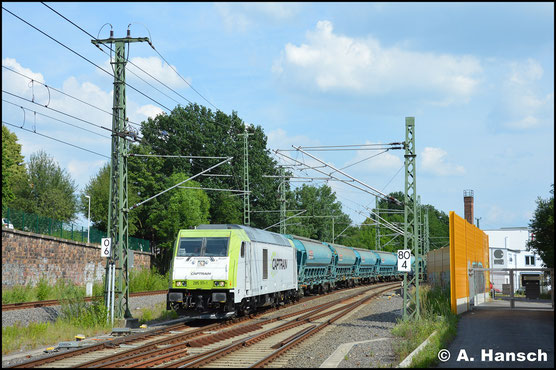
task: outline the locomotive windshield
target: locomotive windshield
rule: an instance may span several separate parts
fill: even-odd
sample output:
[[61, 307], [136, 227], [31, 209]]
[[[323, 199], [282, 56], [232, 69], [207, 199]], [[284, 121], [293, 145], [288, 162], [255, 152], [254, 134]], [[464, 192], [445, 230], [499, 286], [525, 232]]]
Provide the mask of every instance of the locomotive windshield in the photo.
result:
[[223, 257], [227, 256], [228, 242], [229, 238], [225, 237], [207, 237], [203, 238], [180, 238], [177, 254], [177, 257], [198, 257], [202, 256], [213, 257]]

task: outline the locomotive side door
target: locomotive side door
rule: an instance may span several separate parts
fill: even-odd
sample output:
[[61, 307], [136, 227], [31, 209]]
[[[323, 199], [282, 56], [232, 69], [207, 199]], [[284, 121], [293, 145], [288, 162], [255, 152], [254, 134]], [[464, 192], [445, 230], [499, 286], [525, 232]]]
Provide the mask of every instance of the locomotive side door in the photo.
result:
[[246, 296], [248, 296], [252, 293], [250, 292], [251, 288], [251, 243], [249, 242], [244, 242], [244, 251], [243, 258], [244, 256], [245, 276], [245, 291]]

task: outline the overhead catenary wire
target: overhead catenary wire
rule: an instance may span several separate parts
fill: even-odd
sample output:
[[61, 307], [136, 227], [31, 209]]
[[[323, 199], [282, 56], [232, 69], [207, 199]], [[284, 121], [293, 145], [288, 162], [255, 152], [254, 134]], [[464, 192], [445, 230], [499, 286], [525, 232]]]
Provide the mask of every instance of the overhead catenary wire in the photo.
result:
[[53, 108], [47, 107], [45, 107], [40, 104], [28, 99], [4, 90], [2, 90], [2, 92], [18, 98], [26, 101], [54, 111], [56, 112], [70, 117], [88, 124], [108, 131], [112, 132], [112, 130], [108, 128], [83, 119], [64, 112], [58, 110]]
[[[48, 85], [41, 82], [33, 79], [33, 78], [12, 69], [3, 65], [2, 68], [3, 68], [24, 77], [34, 81], [44, 86], [48, 89], [51, 89], [57, 92], [76, 100], [91, 107], [108, 114], [112, 116], [114, 116], [114, 114], [101, 108], [73, 96], [60, 90]], [[131, 121], [128, 120], [128, 123], [130, 123], [140, 127], [142, 125], [141, 124]]]
[[[6, 11], [23, 22], [36, 30], [49, 38], [70, 51], [88, 62], [114, 78], [118, 78], [111, 73], [90, 60], [61, 42], [46, 33], [33, 25], [2, 6], [2, 9]], [[169, 112], [171, 112], [171, 109], [144, 93], [128, 83], [124, 81], [118, 81], [125, 83], [129, 87], [147, 98], [152, 101], [161, 106]]]
[[32, 130], [26, 129], [22, 127], [12, 124], [6, 121], [2, 120], [2, 123], [5, 124], [33, 133], [42, 136], [65, 144], [85, 151], [110, 159], [110, 157], [104, 155], [85, 148], [66, 142], [59, 139], [55, 138], [42, 134], [39, 133]]
[[[215, 108], [218, 111], [223, 112], [220, 109], [208, 100], [201, 94], [184, 78], [180, 75], [177, 71], [160, 53], [154, 46], [150, 39], [148, 42], [151, 47], [176, 74], [194, 91], [202, 98]], [[141, 68], [131, 61], [127, 61], [132, 65], [137, 68], [144, 73], [176, 94], [189, 103], [193, 105], [193, 102], [182, 95], [146, 71]], [[64, 19], [73, 25], [92, 38], [98, 41], [98, 38], [91, 34], [57, 11], [43, 2], [41, 3]], [[146, 81], [130, 70], [127, 70], [136, 76], [144, 82], [175, 102], [179, 104], [178, 101], [170, 97], [155, 87], [150, 84]], [[102, 45], [107, 48], [112, 52], [115, 52], [110, 46], [103, 44]], [[103, 52], [108, 55], [110, 55], [99, 46], [95, 45]], [[225, 126], [225, 125], [217, 121], [211, 121], [211, 122]]]
[[21, 108], [25, 110], [26, 109], [31, 111], [35, 113], [46, 117], [66, 124], [71, 126], [91, 133], [105, 138], [110, 138], [107, 136], [105, 136], [98, 133], [79, 126], [75, 125], [72, 124], [48, 115], [37, 112], [14, 103], [6, 100], [2, 98], [2, 101]]

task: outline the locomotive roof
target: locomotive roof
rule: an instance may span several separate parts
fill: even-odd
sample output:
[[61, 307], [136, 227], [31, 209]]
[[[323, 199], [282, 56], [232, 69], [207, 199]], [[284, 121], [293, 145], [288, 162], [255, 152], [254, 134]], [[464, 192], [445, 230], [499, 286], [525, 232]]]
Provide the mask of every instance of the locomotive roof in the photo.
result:
[[276, 244], [291, 247], [290, 243], [285, 237], [280, 234], [251, 227], [243, 225], [233, 224], [204, 224], [197, 226], [197, 229], [219, 229], [217, 230], [226, 229], [243, 229], [251, 241], [267, 243], [272, 244]]

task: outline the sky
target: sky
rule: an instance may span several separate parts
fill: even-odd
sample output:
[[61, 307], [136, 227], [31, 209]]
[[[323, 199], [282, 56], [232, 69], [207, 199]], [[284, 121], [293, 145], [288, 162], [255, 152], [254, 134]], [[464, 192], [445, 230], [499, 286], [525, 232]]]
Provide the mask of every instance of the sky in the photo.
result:
[[[483, 230], [528, 225], [535, 211], [537, 197], [547, 199], [554, 180], [554, 2], [502, 3], [327, 3], [216, 3], [80, 2], [44, 3], [65, 17], [65, 19], [40, 2], [20, 3], [2, 2], [2, 121], [18, 138], [25, 160], [39, 150], [44, 150], [68, 172], [81, 192], [109, 159], [113, 80], [109, 55], [91, 44], [91, 35], [104, 40], [112, 27], [115, 37], [125, 37], [129, 26], [131, 37], [149, 37], [156, 51], [146, 43], [130, 43], [126, 73], [127, 115], [133, 124], [192, 102], [229, 114], [236, 112], [245, 123], [263, 127], [269, 148], [313, 166], [317, 162], [291, 147], [379, 144], [405, 141], [405, 117], [415, 117], [416, 165], [416, 188], [422, 204], [430, 204], [447, 214], [452, 211], [464, 217], [463, 190], [474, 191], [474, 215]], [[404, 190], [404, 150], [375, 151], [345, 150], [309, 152], [319, 159], [382, 193]], [[375, 203], [375, 197], [340, 181], [328, 181], [354, 225], [362, 223]], [[324, 177], [314, 170], [295, 171], [297, 177]], [[275, 157], [283, 164], [293, 163], [280, 154]], [[153, 80], [136, 66], [165, 84]], [[321, 185], [324, 181], [316, 180], [307, 184]], [[319, 169], [331, 173], [331, 167]]]

